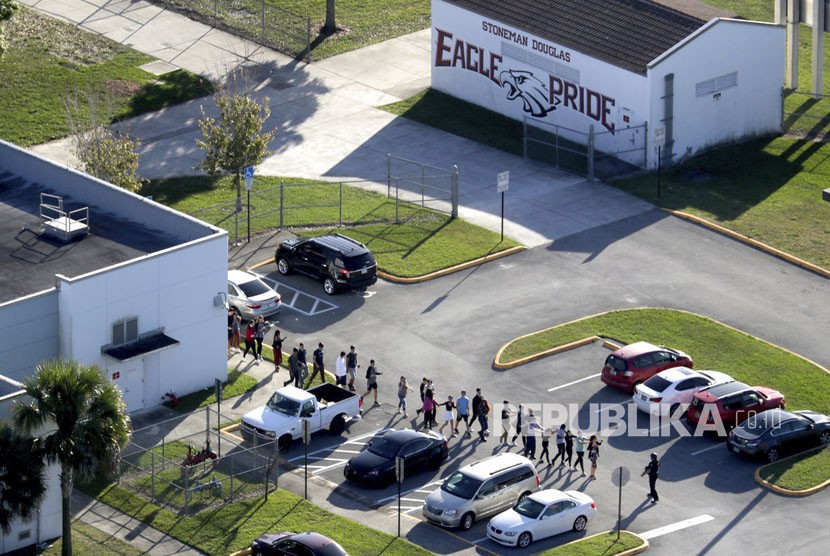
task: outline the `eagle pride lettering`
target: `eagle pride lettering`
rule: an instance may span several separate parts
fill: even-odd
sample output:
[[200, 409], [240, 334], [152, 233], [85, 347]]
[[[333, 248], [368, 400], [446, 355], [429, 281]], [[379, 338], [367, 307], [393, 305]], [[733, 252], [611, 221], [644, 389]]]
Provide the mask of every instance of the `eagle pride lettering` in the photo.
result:
[[577, 85], [561, 78], [551, 75], [549, 88], [551, 105], [558, 106], [561, 102], [564, 108], [570, 108], [589, 117], [602, 124], [605, 128], [614, 133], [616, 124], [608, 121], [608, 117], [611, 112], [611, 107], [615, 106], [615, 99], [609, 97], [582, 86]]
[[499, 65], [503, 60], [502, 56], [488, 51], [473, 44], [460, 40], [453, 41], [453, 34], [436, 28], [438, 36], [434, 65], [438, 67], [457, 67], [478, 73], [488, 78], [498, 85], [501, 85], [498, 78]]

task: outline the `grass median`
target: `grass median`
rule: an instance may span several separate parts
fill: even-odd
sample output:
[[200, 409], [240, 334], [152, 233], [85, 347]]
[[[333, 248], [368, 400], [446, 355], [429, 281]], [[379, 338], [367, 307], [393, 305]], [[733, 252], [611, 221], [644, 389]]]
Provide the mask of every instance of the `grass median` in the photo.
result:
[[[417, 277], [473, 260], [517, 246], [517, 242], [506, 238], [502, 241], [499, 234], [439, 212], [408, 203], [398, 203], [384, 195], [353, 186], [296, 179], [273, 177], [259, 177], [256, 182], [257, 194], [252, 196], [251, 207], [255, 216], [252, 220], [251, 234], [280, 228], [279, 202], [284, 202], [282, 225], [308, 235], [317, 235], [338, 231], [365, 243], [374, 254], [381, 270], [399, 277]], [[227, 229], [233, 229], [232, 202], [236, 195], [229, 178], [188, 177], [154, 181], [141, 190], [143, 195], [151, 195], [157, 201]], [[247, 222], [244, 214], [240, 219], [240, 236], [247, 234]], [[287, 187], [280, 194], [280, 182], [293, 184]], [[346, 226], [334, 228], [331, 224], [340, 222]], [[399, 222], [394, 223], [396, 212]]]
[[826, 447], [812, 450], [762, 466], [758, 473], [761, 479], [781, 488], [797, 492], [815, 488], [821, 485], [827, 486], [830, 480], [830, 448]]
[[613, 556], [645, 545], [645, 541], [639, 537], [626, 531], [621, 531], [618, 540], [616, 532], [601, 533], [538, 553], [534, 556], [577, 556], [590, 555]]
[[211, 84], [197, 75], [181, 70], [158, 76], [142, 71], [139, 66], [154, 61], [153, 57], [134, 51], [100, 35], [82, 30], [73, 25], [23, 7], [4, 25], [9, 47], [0, 63], [0, 96], [3, 100], [3, 116], [0, 120], [0, 138], [26, 147], [69, 135], [64, 98], [72, 94], [92, 94], [99, 98], [98, 112], [110, 114], [115, 119], [127, 118], [206, 95], [211, 93]]
[[84, 487], [89, 494], [133, 517], [211, 556], [224, 556], [246, 547], [265, 531], [316, 531], [335, 540], [354, 556], [429, 556], [430, 552], [407, 541], [331, 513], [285, 490], [280, 489], [270, 493], [267, 500], [262, 497], [225, 505], [219, 508], [206, 510], [193, 516], [179, 515], [151, 503], [116, 484], [100, 485]]

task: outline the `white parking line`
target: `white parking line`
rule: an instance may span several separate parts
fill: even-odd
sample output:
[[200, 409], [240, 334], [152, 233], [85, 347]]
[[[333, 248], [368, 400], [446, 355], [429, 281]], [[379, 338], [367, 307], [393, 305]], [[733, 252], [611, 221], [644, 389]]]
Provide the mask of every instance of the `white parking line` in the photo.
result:
[[332, 464], [318, 469], [313, 472], [314, 475], [321, 473], [340, 467], [344, 466], [348, 460], [342, 459], [344, 460], [338, 460], [334, 458], [327, 458], [330, 459], [334, 459], [337, 463]]
[[708, 451], [720, 448], [720, 449], [724, 449], [722, 444], [716, 444], [716, 445], [705, 448], [697, 451], [690, 454], [691, 456], [695, 456]]
[[358, 454], [362, 452], [359, 450], [349, 450], [337, 448], [331, 452], [336, 453]]
[[714, 520], [713, 516], [706, 514], [704, 514], [699, 516], [654, 529], [643, 533], [638, 533], [639, 536], [647, 540], [651, 539], [680, 530]]
[[477, 545], [485, 541], [489, 540], [488, 537], [484, 537], [482, 538], [476, 539], [470, 542]]
[[601, 376], [601, 373], [596, 373], [598, 374], [591, 375], [587, 377], [580, 379], [555, 387], [549, 389], [546, 391], [550, 392], [571, 386], [572, 385], [585, 381], [593, 379], [597, 377]]
[[[397, 499], [397, 495], [398, 494], [386, 497], [377, 501], [377, 503], [382, 505], [391, 500]], [[411, 489], [401, 493], [401, 496], [405, 496], [417, 491], [419, 489]], [[432, 486], [437, 485], [443, 483], [443, 481], [437, 481], [423, 486]], [[423, 488], [422, 486], [418, 488]]]
[[[268, 277], [263, 274], [253, 271], [248, 271], [257, 276], [262, 280], [271, 285], [282, 297], [282, 305], [307, 316], [312, 316], [336, 309], [338, 307], [330, 302]], [[306, 311], [297, 307], [297, 305], [303, 297], [314, 300], [310, 311]]]

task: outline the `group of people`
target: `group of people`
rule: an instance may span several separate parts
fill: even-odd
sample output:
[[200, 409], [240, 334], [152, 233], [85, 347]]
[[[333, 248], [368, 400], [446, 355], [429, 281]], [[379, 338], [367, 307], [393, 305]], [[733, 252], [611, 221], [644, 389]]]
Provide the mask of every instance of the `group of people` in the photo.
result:
[[[586, 455], [591, 464], [589, 479], [596, 479], [599, 451], [603, 441], [595, 435], [587, 437], [578, 429], [574, 435], [564, 423], [554, 430], [540, 425], [531, 408], [526, 409], [520, 404], [514, 413], [509, 401], [504, 400], [500, 415], [502, 428], [500, 446], [516, 447], [518, 438], [522, 443], [521, 453], [532, 460], [536, 460], [537, 434], [541, 439], [541, 451], [537, 464], [546, 463], [551, 467], [559, 460], [559, 465], [575, 470], [581, 470], [582, 476], [586, 476], [584, 460]], [[443, 408], [442, 421], [438, 431], [442, 436], [446, 427], [451, 438], [459, 435], [462, 428], [465, 437], [472, 435], [472, 425], [477, 421], [480, 426], [478, 433], [481, 442], [485, 442], [490, 433], [488, 420], [492, 407], [480, 388], [476, 388], [476, 395], [471, 400], [463, 389], [458, 398], [448, 394], [445, 401], [438, 401], [434, 381], [424, 376], [419, 387], [420, 405], [415, 412], [424, 416], [423, 427], [429, 430], [438, 425], [436, 416], [439, 409]], [[312, 355], [313, 372], [308, 376], [307, 353], [303, 343], [293, 348], [288, 360], [289, 379], [283, 385], [292, 383], [299, 388], [312, 384], [319, 373], [322, 384], [326, 382], [324, 359], [324, 344], [320, 342]], [[354, 392], [359, 365], [356, 347], [351, 345], [348, 353], [341, 350], [335, 364], [335, 384]], [[261, 317], [249, 322], [245, 330], [245, 347], [243, 360], [251, 350], [256, 362], [261, 361], [262, 342], [271, 325]], [[239, 342], [241, 318], [232, 310], [228, 311], [228, 352], [240, 351]], [[377, 377], [381, 374], [372, 358], [365, 374], [367, 389], [360, 400], [373, 393], [375, 406], [379, 405], [377, 400], [378, 386]], [[650, 497], [653, 503], [657, 503], [656, 481], [658, 476], [659, 462], [656, 454], [651, 454], [651, 460], [642, 473], [649, 475]], [[398, 385], [398, 398], [397, 413], [407, 418], [407, 395], [413, 391], [405, 376], [401, 376]], [[276, 329], [272, 343], [275, 373], [279, 372], [283, 359], [283, 344], [287, 338]], [[557, 453], [550, 458], [550, 438], [554, 438]], [[515, 428], [515, 433], [508, 443], [512, 424]]]

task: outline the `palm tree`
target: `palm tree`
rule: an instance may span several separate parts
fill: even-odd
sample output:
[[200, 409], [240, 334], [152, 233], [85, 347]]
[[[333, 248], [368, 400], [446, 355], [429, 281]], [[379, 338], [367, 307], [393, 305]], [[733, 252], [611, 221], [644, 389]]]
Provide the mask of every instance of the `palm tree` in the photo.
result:
[[119, 452], [128, 444], [131, 431], [130, 419], [124, 412], [124, 404], [119, 390], [105, 379], [101, 370], [96, 366], [86, 366], [74, 361], [55, 360], [39, 364], [35, 374], [24, 381], [24, 390], [31, 399], [29, 404], [15, 406], [14, 422], [24, 431], [37, 433], [35, 441], [48, 463], [57, 462], [60, 466], [60, 483], [62, 502], [62, 556], [72, 556], [71, 521], [71, 498], [75, 477], [86, 479], [114, 470]]
[[35, 448], [33, 437], [19, 434], [5, 423], [0, 422], [0, 481], [0, 529], [5, 534], [9, 533], [14, 519], [19, 517], [25, 520], [29, 518], [32, 512], [40, 503], [46, 490], [43, 455]]

